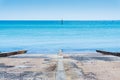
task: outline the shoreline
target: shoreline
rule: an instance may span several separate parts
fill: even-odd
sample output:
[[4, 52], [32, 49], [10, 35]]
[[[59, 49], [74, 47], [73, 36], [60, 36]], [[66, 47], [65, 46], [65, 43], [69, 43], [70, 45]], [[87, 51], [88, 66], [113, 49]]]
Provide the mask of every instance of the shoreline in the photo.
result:
[[[109, 55], [103, 55], [99, 53], [76, 53], [78, 54], [74, 53], [75, 54], [71, 53], [67, 53], [63, 54], [63, 57], [66, 59], [72, 59], [80, 61], [89, 61], [87, 62], [95, 60], [98, 61], [120, 61], [120, 57]], [[53, 59], [57, 59], [58, 55], [59, 54], [20, 54], [22, 55], [17, 55], [6, 57], [7, 58], [17, 58], [15, 59], [20, 58], [35, 58], [38, 59], [36, 58], [40, 59], [38, 58], [43, 59], [47, 59], [48, 58]], [[5, 58], [4, 56], [3, 58]]]

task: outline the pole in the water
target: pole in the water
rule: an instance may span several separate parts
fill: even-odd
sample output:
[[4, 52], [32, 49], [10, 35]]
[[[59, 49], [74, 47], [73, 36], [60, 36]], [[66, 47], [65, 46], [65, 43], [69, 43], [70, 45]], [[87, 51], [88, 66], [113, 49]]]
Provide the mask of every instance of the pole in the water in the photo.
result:
[[64, 23], [63, 19], [61, 19], [61, 25], [65, 24]]

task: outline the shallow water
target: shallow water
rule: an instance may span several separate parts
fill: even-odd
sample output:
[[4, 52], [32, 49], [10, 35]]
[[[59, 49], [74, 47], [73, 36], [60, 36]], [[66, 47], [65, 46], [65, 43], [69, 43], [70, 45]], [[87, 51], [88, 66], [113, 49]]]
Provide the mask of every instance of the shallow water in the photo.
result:
[[23, 49], [29, 50], [28, 51], [28, 53], [57, 53], [59, 49], [63, 49], [64, 52], [95, 52], [96, 48], [97, 49], [112, 51], [120, 51], [120, 21], [64, 21], [63, 23], [60, 21], [0, 21], [0, 50], [1, 52], [12, 51]]

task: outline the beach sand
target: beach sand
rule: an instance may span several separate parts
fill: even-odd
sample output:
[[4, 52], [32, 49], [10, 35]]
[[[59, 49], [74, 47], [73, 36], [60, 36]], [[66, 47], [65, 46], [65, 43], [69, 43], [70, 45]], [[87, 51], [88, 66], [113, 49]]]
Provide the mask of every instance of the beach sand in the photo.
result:
[[4, 79], [13, 80], [32, 80], [36, 79], [37, 80], [42, 80], [40, 79], [45, 80], [43, 79], [55, 80], [55, 72], [56, 64], [56, 60], [52, 60], [49, 58], [0, 58], [0, 80], [3, 80], [1, 79], [6, 80]]
[[69, 61], [67, 58], [65, 62], [66, 66], [66, 73], [68, 77], [68, 80], [120, 80], [120, 75], [119, 77], [120, 71], [120, 58], [118, 57], [113, 56], [103, 55], [97, 53], [95, 54], [83, 54], [71, 55]]
[[[120, 71], [120, 58], [118, 57], [110, 56], [106, 56], [98, 54], [65, 54], [64, 61], [64, 67], [66, 75], [66, 80], [120, 80], [120, 75], [119, 77]], [[35, 55], [34, 57], [23, 57], [25, 58], [20, 57], [16, 57], [0, 58], [0, 80], [6, 80], [4, 79], [13, 80], [34, 80], [35, 77], [36, 79], [37, 80], [55, 80], [57, 64], [57, 56], [55, 55], [50, 56], [50, 55], [46, 57], [45, 56], [37, 57], [35, 59]]]

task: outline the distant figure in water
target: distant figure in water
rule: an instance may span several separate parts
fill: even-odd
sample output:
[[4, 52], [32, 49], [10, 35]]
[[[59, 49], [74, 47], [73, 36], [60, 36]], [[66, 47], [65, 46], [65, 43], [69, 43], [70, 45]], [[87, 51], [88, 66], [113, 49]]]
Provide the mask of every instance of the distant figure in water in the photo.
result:
[[60, 49], [58, 54], [59, 56], [63, 56], [63, 51], [64, 50]]

